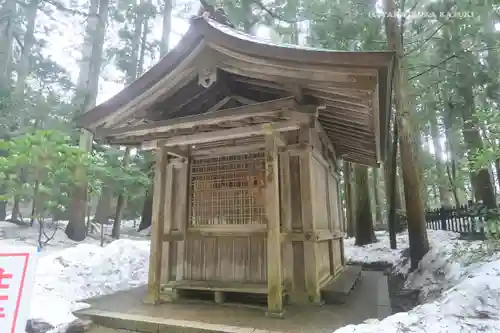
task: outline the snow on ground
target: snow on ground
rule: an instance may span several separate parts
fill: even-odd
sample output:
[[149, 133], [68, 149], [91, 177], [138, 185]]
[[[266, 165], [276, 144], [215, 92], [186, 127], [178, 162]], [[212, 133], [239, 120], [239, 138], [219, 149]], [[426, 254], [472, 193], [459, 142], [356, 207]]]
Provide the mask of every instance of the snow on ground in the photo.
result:
[[[52, 239], [44, 247], [41, 252], [37, 264], [35, 283], [30, 304], [30, 313], [29, 318], [40, 319], [56, 327], [63, 326], [71, 322], [76, 318], [71, 313], [88, 305], [79, 301], [92, 297], [111, 293], [145, 284], [147, 280], [149, 255], [149, 239], [136, 232], [133, 221], [124, 221], [122, 228], [122, 239], [109, 243], [109, 235], [111, 231], [111, 226], [105, 226], [106, 245], [101, 248], [99, 236], [100, 230], [95, 234], [90, 235], [84, 242], [79, 243], [69, 240], [63, 232], [67, 222], [50, 222], [45, 223], [46, 234]], [[0, 246], [38, 246], [37, 239], [38, 230], [37, 225], [33, 227], [16, 225], [10, 222], [0, 222]]]
[[[455, 333], [500, 332], [500, 252], [492, 250], [491, 243], [478, 241], [471, 242], [456, 239], [456, 234], [440, 231], [429, 230], [429, 238], [432, 246], [431, 250], [424, 258], [418, 270], [410, 274], [406, 282], [406, 288], [422, 289], [421, 300], [423, 304], [406, 313], [399, 313], [388, 317], [380, 321], [371, 319], [360, 325], [351, 325], [338, 329], [334, 333], [372, 333], [376, 332]], [[397, 255], [388, 250], [384, 250], [380, 243], [360, 249], [352, 249], [353, 245], [346, 245], [346, 253], [350, 253], [351, 258], [372, 262], [378, 255], [370, 253], [372, 250], [386, 258], [392, 263], [397, 262]], [[388, 239], [380, 241], [388, 243]], [[402, 248], [404, 243], [400, 242]]]
[[[355, 245], [355, 237], [344, 239], [345, 249], [345, 256], [348, 263], [358, 264], [365, 263], [371, 264], [376, 263], [387, 263], [397, 267], [398, 269], [407, 271], [410, 267], [399, 267], [402, 251], [409, 247], [408, 237], [408, 233], [404, 232], [397, 234], [397, 249], [393, 250], [390, 247], [389, 234], [385, 231], [376, 231], [375, 233], [378, 241], [375, 243], [360, 247]], [[428, 235], [431, 246], [437, 246], [440, 244], [448, 244], [450, 240], [458, 238], [460, 235], [457, 233], [449, 232], [438, 230], [429, 230]]]
[[86, 304], [77, 302], [84, 299], [135, 287], [145, 284], [147, 280], [149, 255], [149, 241], [145, 240], [141, 241], [125, 239], [121, 239], [103, 247], [92, 244], [82, 244], [43, 256], [39, 260], [37, 265], [36, 282], [32, 299], [30, 313], [30, 318], [39, 318], [55, 326], [68, 323], [75, 319], [71, 312], [83, 308]]
[[[486, 242], [473, 242], [458, 240], [455, 233], [429, 230], [431, 250], [424, 258], [418, 270], [410, 274], [405, 287], [420, 289], [423, 304], [406, 313], [395, 314], [382, 320], [370, 319], [359, 325], [349, 325], [338, 330], [334, 333], [373, 333], [378, 332], [453, 333], [500, 332], [500, 252], [491, 251]], [[41, 319], [55, 326], [67, 324], [74, 319], [72, 311], [87, 306], [80, 300], [145, 284], [147, 280], [149, 252], [149, 241], [133, 231], [127, 238], [115, 241], [101, 248], [98, 237], [89, 237], [84, 243], [76, 244], [65, 237], [63, 224], [59, 225], [53, 240], [42, 250], [37, 266], [36, 280], [31, 303], [30, 317]], [[387, 233], [377, 232], [378, 242], [364, 247], [354, 247], [354, 239], [345, 239], [345, 253], [348, 261], [362, 263], [385, 262], [400, 266], [402, 249], [408, 248], [407, 233], [398, 235], [398, 250], [391, 250]], [[0, 222], [0, 245], [36, 245], [36, 228], [22, 227], [6, 222]], [[47, 234], [52, 235], [48, 225]], [[402, 272], [407, 267], [399, 267]]]

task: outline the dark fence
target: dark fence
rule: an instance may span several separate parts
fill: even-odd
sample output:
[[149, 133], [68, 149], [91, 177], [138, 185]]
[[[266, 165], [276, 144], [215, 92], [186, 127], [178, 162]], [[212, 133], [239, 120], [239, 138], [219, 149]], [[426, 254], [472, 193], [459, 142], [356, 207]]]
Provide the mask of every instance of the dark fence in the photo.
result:
[[469, 203], [469, 204], [456, 207], [444, 207], [426, 210], [426, 223], [428, 229], [439, 230], [446, 230], [474, 236], [484, 237], [486, 235], [487, 223], [486, 224], [487, 210], [482, 204]]

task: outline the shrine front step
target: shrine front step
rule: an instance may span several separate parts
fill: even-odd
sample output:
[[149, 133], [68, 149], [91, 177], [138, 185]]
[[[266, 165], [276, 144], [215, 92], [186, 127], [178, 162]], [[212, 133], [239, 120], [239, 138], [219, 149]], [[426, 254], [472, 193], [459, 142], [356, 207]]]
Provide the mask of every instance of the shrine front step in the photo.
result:
[[362, 270], [362, 266], [348, 265], [341, 273], [321, 289], [322, 298], [326, 304], [342, 304], [346, 303], [349, 295], [352, 290], [355, 286], [357, 282], [360, 278]]
[[141, 315], [106, 311], [91, 308], [77, 311], [74, 314], [78, 317], [92, 320], [94, 325], [92, 329], [89, 333], [147, 333], [239, 333], [282, 333], [275, 331], [261, 330], [250, 327], [240, 327], [205, 323], [193, 321], [179, 320]]

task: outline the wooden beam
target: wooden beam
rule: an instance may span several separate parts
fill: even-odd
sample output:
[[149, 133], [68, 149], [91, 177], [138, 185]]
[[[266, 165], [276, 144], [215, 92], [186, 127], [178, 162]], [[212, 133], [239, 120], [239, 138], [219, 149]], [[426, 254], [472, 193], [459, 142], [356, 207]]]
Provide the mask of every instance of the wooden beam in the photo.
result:
[[324, 73], [316, 73], [282, 70], [273, 70], [269, 68], [254, 68], [250, 66], [246, 67], [239, 64], [222, 63], [218, 65], [218, 67], [230, 73], [237, 74], [242, 76], [281, 83], [291, 83], [296, 79], [306, 86], [308, 82], [315, 82], [319, 81], [328, 82], [329, 87], [335, 87], [351, 89], [363, 91], [373, 91], [375, 84], [375, 79], [368, 77], [330, 77]]
[[246, 145], [226, 146], [214, 148], [205, 148], [198, 150], [193, 149], [191, 153], [193, 157], [194, 156], [224, 156], [237, 154], [256, 151], [264, 148], [264, 143], [256, 143], [254, 144]]
[[257, 104], [258, 102], [254, 100], [241, 96], [237, 95], [232, 96], [233, 99], [243, 104], [249, 105], [253, 104]]
[[346, 96], [341, 96], [337, 94], [316, 92], [317, 91], [309, 89], [304, 92], [318, 99], [323, 100], [329, 102], [333, 105], [365, 109], [368, 108], [368, 103], [362, 100], [358, 100], [355, 98], [350, 98]]
[[336, 154], [335, 149], [330, 137], [327, 134], [318, 119], [316, 119], [315, 124], [315, 129], [317, 130], [321, 140], [325, 142], [324, 143], [329, 151], [335, 156]]
[[338, 137], [356, 138], [359, 139], [364, 140], [368, 142], [374, 142], [375, 138], [374, 133], [367, 132], [363, 130], [349, 128], [349, 127], [338, 125], [334, 125], [324, 121], [321, 121], [324, 131], [330, 135], [328, 136], [334, 135]]
[[203, 143], [240, 138], [265, 134], [266, 130], [265, 125], [271, 125], [273, 130], [273, 131], [282, 132], [295, 130], [299, 128], [300, 124], [296, 121], [282, 121], [284, 122], [279, 122], [241, 127], [218, 131], [199, 133], [174, 137], [165, 140], [165, 146], [190, 145], [194, 145], [198, 143]]
[[223, 110], [217, 113], [203, 114], [183, 117], [134, 126], [114, 129], [104, 129], [96, 133], [96, 136], [105, 137], [139, 136], [153, 132], [164, 132], [176, 129], [187, 128], [191, 128], [195, 126], [215, 124], [226, 121], [233, 121], [250, 117], [272, 114], [282, 109], [295, 108], [296, 103], [292, 97], [285, 98], [231, 109]]
[[272, 316], [283, 317], [284, 313], [283, 300], [283, 276], [281, 246], [281, 223], [280, 204], [279, 181], [279, 157], [278, 148], [272, 134], [266, 136], [266, 187], [265, 191], [266, 197], [266, 205], [265, 209], [267, 216], [267, 254], [268, 306], [267, 315]]
[[[167, 154], [177, 157], [181, 158], [185, 158], [185, 159], [189, 157], [189, 154], [184, 150], [177, 147], [163, 147], [163, 148]], [[161, 147], [164, 146], [164, 143], [161, 139], [159, 142], [159, 146]]]
[[369, 124], [368, 118], [364, 120], [366, 121], [359, 121], [355, 119], [343, 119], [346, 117], [339, 117], [334, 115], [336, 114], [332, 114], [331, 115], [330, 110], [325, 110], [324, 112], [320, 112], [318, 116], [318, 120], [328, 122], [336, 125], [359, 129], [366, 128], [364, 129], [368, 128]]
[[167, 155], [164, 151], [160, 150], [156, 152], [154, 191], [152, 213], [152, 226], [150, 252], [150, 260], [148, 278], [148, 294], [145, 302], [153, 304], [157, 304], [160, 300], [161, 270], [162, 255], [164, 224], [164, 208], [163, 203], [165, 199], [165, 187], [166, 181], [168, 160]]
[[347, 155], [348, 156], [344, 156], [342, 159], [347, 162], [359, 164], [369, 167], [378, 167], [378, 163], [377, 163], [375, 158], [370, 158], [366, 157], [362, 158], [351, 157]]
[[242, 96], [234, 95], [226, 97], [215, 105], [210, 108], [206, 113], [209, 113], [217, 111], [220, 109], [230, 101], [235, 100], [240, 103], [244, 105], [248, 105], [257, 104], [260, 102], [246, 98]]
[[213, 106], [207, 111], [206, 110], [206, 114], [218, 111], [221, 108], [231, 100], [231, 97], [227, 96], [229, 97], [226, 97], [217, 103]]
[[322, 83], [318, 84], [314, 83], [308, 83], [305, 87], [309, 88], [309, 89], [321, 91], [329, 93], [331, 92], [348, 97], [355, 98], [359, 98], [364, 100], [368, 98], [373, 94], [373, 90], [362, 90], [343, 87], [336, 86], [329, 83]]
[[159, 147], [158, 144], [158, 140], [153, 140], [149, 141], [145, 141], [141, 143], [140, 150], [144, 151], [148, 151], [157, 149]]
[[267, 81], [257, 79], [249, 78], [237, 75], [232, 75], [231, 78], [235, 81], [250, 85], [261, 86], [261, 87], [273, 89], [273, 90], [288, 91], [288, 90], [285, 86]]

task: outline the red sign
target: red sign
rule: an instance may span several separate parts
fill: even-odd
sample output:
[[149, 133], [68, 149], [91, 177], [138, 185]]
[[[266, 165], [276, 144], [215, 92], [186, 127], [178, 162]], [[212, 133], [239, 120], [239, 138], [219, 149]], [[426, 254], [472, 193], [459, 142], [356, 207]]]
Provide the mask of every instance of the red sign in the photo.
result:
[[6, 251], [0, 247], [0, 332], [16, 333], [20, 333], [24, 332], [29, 308], [29, 296], [33, 282], [34, 264], [31, 260], [35, 254], [35, 251], [22, 252]]

